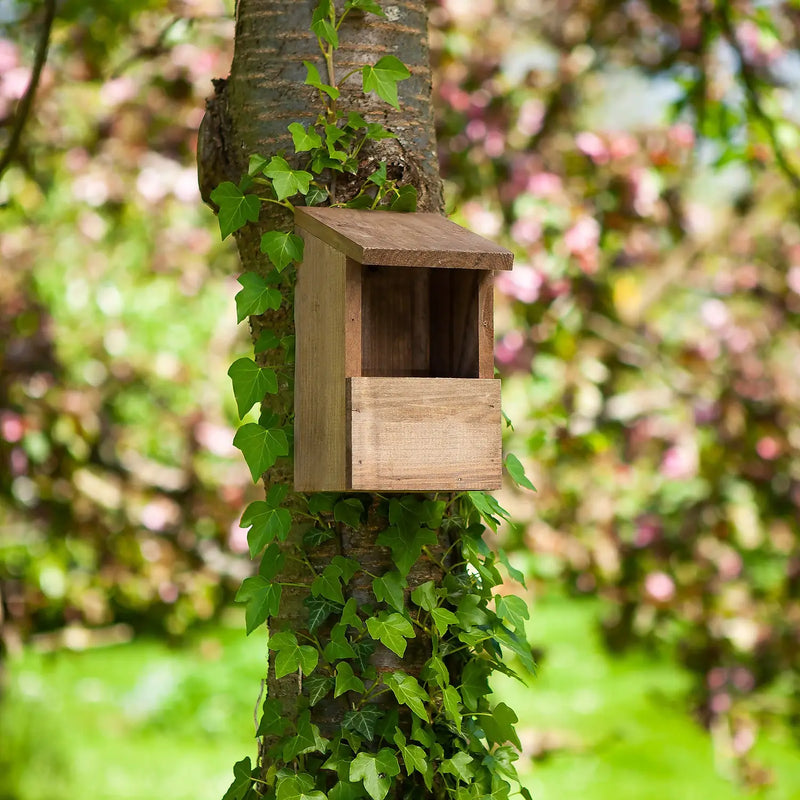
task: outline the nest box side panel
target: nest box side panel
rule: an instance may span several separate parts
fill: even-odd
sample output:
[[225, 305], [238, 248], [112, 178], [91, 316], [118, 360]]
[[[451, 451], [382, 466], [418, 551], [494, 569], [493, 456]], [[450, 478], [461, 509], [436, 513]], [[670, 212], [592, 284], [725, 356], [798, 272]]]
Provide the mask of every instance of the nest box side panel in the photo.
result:
[[294, 482], [296, 491], [342, 491], [346, 489], [346, 402], [345, 393], [347, 306], [347, 260], [345, 255], [306, 231], [298, 230], [305, 242], [303, 263], [299, 264], [295, 294], [295, 317], [296, 339], [295, 374]]
[[500, 381], [492, 379], [424, 378], [365, 378], [348, 378], [348, 410], [350, 445], [350, 489], [369, 491], [488, 490], [500, 488], [502, 467], [501, 436]]

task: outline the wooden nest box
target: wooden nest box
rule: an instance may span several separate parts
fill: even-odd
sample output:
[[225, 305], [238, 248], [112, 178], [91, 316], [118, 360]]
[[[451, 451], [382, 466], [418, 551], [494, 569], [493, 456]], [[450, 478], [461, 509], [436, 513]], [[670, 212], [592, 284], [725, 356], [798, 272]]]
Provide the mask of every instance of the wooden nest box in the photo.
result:
[[305, 242], [304, 259], [299, 267], [295, 301], [296, 345], [295, 402], [295, 488], [299, 491], [365, 491], [388, 492], [482, 489], [497, 489], [502, 479], [500, 381], [493, 378], [493, 271], [512, 268], [512, 253], [436, 214], [297, 207], [294, 221]]

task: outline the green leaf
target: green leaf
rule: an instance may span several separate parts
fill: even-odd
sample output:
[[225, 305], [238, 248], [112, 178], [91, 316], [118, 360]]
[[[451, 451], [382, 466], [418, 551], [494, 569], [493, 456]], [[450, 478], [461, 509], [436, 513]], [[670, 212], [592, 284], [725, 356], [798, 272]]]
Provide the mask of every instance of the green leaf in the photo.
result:
[[227, 372], [231, 379], [238, 412], [240, 419], [246, 415], [255, 403], [260, 403], [266, 394], [276, 394], [278, 390], [278, 384], [275, 372], [271, 369], [259, 367], [251, 358], [242, 358], [235, 360]]
[[218, 218], [222, 240], [249, 222], [257, 222], [259, 215], [261, 203], [258, 197], [251, 194], [245, 195], [236, 185], [229, 181], [225, 181], [215, 188], [210, 195], [212, 201], [219, 207]]
[[363, 506], [361, 502], [355, 498], [347, 498], [336, 503], [333, 510], [334, 520], [345, 524], [352, 528], [359, 528], [361, 521], [361, 517], [363, 513]]
[[435, 608], [438, 602], [434, 581], [428, 581], [414, 588], [411, 594], [411, 598], [414, 603], [429, 612]]
[[397, 138], [397, 135], [389, 131], [381, 123], [369, 123], [367, 126], [367, 138], [376, 141], [393, 138]]
[[342, 573], [341, 568], [333, 564], [328, 564], [321, 574], [315, 578], [311, 585], [311, 592], [315, 597], [321, 596], [342, 605], [345, 603], [341, 580]]
[[286, 558], [277, 545], [273, 543], [268, 546], [261, 559], [258, 574], [271, 581], [283, 568]]
[[419, 557], [423, 546], [437, 545], [438, 540], [436, 534], [431, 530], [417, 527], [412, 533], [402, 533], [397, 527], [391, 527], [381, 532], [377, 538], [377, 544], [390, 547], [392, 552], [393, 561], [401, 575], [405, 577]]
[[325, 794], [321, 791], [315, 789], [313, 779], [309, 774], [301, 773], [279, 778], [277, 785], [276, 796], [277, 800], [326, 800]]
[[442, 696], [444, 708], [447, 716], [454, 724], [460, 734], [462, 729], [461, 725], [462, 715], [460, 709], [460, 696], [456, 688], [451, 685], [449, 685], [444, 688]]
[[398, 727], [395, 733], [393, 740], [400, 751], [406, 771], [409, 776], [415, 771], [419, 772], [422, 775], [429, 792], [432, 785], [431, 781], [433, 772], [432, 765], [425, 750], [417, 745], [408, 745], [405, 737]]
[[236, 603], [246, 603], [246, 630], [247, 636], [266, 621], [268, 617], [277, 615], [279, 611], [282, 588], [280, 584], [271, 582], [262, 576], [257, 575], [244, 580], [235, 598]]
[[276, 334], [273, 331], [265, 329], [260, 334], [254, 346], [254, 352], [258, 354], [269, 350], [278, 348], [280, 345], [280, 341]]
[[241, 322], [250, 315], [259, 315], [264, 313], [268, 310], [276, 310], [281, 306], [282, 296], [279, 290], [273, 288], [258, 274], [251, 272], [245, 272], [237, 279], [243, 288], [237, 294], [235, 298], [237, 313], [237, 323]]
[[289, 452], [288, 442], [285, 433], [279, 429], [266, 429], [255, 423], [248, 423], [238, 428], [233, 441], [234, 446], [241, 450], [251, 473], [254, 482], [257, 482], [261, 475], [274, 464], [279, 456], [287, 456]]
[[395, 56], [388, 55], [383, 57], [373, 66], [364, 66], [362, 71], [363, 83], [363, 91], [366, 93], [374, 91], [380, 98], [399, 110], [397, 86], [399, 82], [410, 77], [410, 73], [406, 66]]
[[352, 762], [350, 767], [349, 780], [354, 781], [362, 780], [365, 788], [373, 800], [383, 800], [391, 787], [392, 779], [400, 773], [400, 767], [395, 753], [390, 748], [383, 748], [376, 754], [360, 752]]
[[322, 140], [320, 136], [313, 128], [307, 129], [301, 124], [297, 122], [293, 122], [287, 127], [293, 138], [294, 149], [296, 153], [306, 152], [322, 146]]
[[508, 453], [506, 457], [505, 464], [507, 470], [511, 478], [517, 485], [535, 492], [536, 488], [528, 478], [525, 473], [524, 468], [517, 456], [512, 453]]
[[330, 677], [318, 675], [313, 675], [303, 680], [303, 686], [308, 692], [309, 704], [312, 708], [315, 705], [332, 691], [334, 687], [334, 679]]
[[408, 706], [414, 714], [425, 721], [430, 721], [424, 705], [431, 699], [415, 678], [401, 671], [396, 671], [384, 678], [386, 685], [392, 690], [399, 704]]
[[266, 501], [255, 501], [248, 506], [243, 514], [240, 524], [242, 528], [252, 526], [248, 532], [247, 537], [251, 559], [255, 558], [264, 547], [275, 539], [285, 541], [288, 537], [291, 528], [292, 520], [291, 513], [286, 509], [273, 508]]
[[396, 212], [402, 212], [404, 213], [416, 211], [418, 198], [418, 194], [415, 187], [408, 184], [396, 188], [397, 195], [394, 200], [390, 203], [389, 210]]
[[311, 30], [319, 39], [328, 43], [335, 49], [339, 46], [338, 34], [329, 17], [329, 11], [325, 8], [325, 4], [321, 4], [315, 10], [312, 17]]
[[251, 777], [252, 769], [251, 759], [248, 757], [234, 764], [233, 768], [234, 778], [233, 782], [228, 789], [222, 800], [242, 800], [252, 784]]
[[489, 622], [489, 618], [487, 613], [482, 606], [483, 604], [482, 598], [476, 595], [468, 594], [461, 598], [456, 609], [456, 614], [459, 625], [466, 630], [472, 627], [483, 626]]
[[334, 697], [336, 698], [349, 691], [354, 691], [360, 693], [364, 693], [365, 689], [364, 683], [355, 675], [351, 666], [347, 661], [340, 661], [336, 668], [336, 676]]
[[431, 611], [431, 615], [438, 632], [440, 636], [443, 636], [447, 631], [449, 625], [458, 623], [458, 619], [452, 611], [442, 608], [436, 608]]
[[269, 649], [277, 652], [275, 663], [275, 676], [277, 680], [301, 668], [304, 675], [310, 675], [316, 667], [319, 657], [318, 651], [314, 647], [307, 645], [298, 645], [296, 636], [287, 630], [269, 636]]
[[437, 656], [432, 656], [426, 663], [422, 675], [423, 679], [430, 683], [435, 683], [441, 687], [448, 685], [450, 679], [449, 672], [442, 659]]
[[372, 584], [373, 592], [376, 598], [380, 602], [385, 602], [397, 611], [404, 612], [404, 589], [408, 586], [405, 580], [397, 571], [391, 571], [375, 579]]
[[334, 603], [324, 597], [319, 597], [309, 596], [303, 601], [309, 610], [308, 628], [310, 633], [313, 633], [320, 628], [332, 613], [336, 613], [340, 611], [341, 607], [338, 603]]
[[335, 555], [331, 560], [331, 564], [339, 568], [341, 575], [342, 582], [347, 585], [354, 575], [361, 569], [361, 565], [356, 560], [339, 555]]
[[518, 722], [518, 718], [514, 711], [506, 704], [501, 702], [496, 705], [487, 715], [480, 717], [480, 724], [489, 742], [501, 745], [511, 741], [519, 750], [521, 745], [514, 726]]
[[309, 189], [310, 181], [314, 178], [311, 174], [303, 170], [293, 170], [285, 159], [280, 156], [273, 156], [264, 171], [265, 175], [270, 178], [278, 200], [283, 200], [298, 193], [305, 195]]
[[444, 760], [439, 767], [439, 772], [444, 773], [451, 774], [459, 780], [469, 783], [474, 776], [473, 759], [467, 752], [459, 751], [451, 758]]
[[355, 658], [356, 654], [351, 644], [346, 637], [347, 624], [339, 623], [333, 626], [331, 633], [331, 640], [326, 646], [324, 650], [324, 657], [329, 663], [333, 663], [337, 660]]
[[293, 261], [298, 262], [302, 261], [304, 248], [304, 242], [302, 238], [292, 233], [277, 231], [268, 231], [263, 234], [260, 241], [260, 251], [267, 255], [279, 273]]
[[307, 71], [307, 76], [304, 83], [313, 87], [327, 95], [333, 100], [337, 100], [341, 94], [338, 89], [322, 82], [318, 69], [314, 64], [308, 61], [302, 61]]
[[405, 654], [407, 644], [406, 639], [415, 637], [414, 631], [411, 623], [404, 617], [397, 613], [382, 612], [376, 617], [371, 617], [366, 621], [368, 632], [372, 638], [379, 641], [385, 646], [401, 657]]
[[319, 205], [327, 201], [329, 197], [328, 191], [324, 188], [316, 185], [312, 183], [310, 186], [305, 198], [305, 202], [306, 206], [314, 206]]
[[250, 177], [254, 177], [262, 172], [264, 167], [268, 162], [268, 160], [262, 156], [257, 154], [252, 154], [249, 159], [248, 170], [248, 174]]
[[477, 710], [479, 700], [487, 696], [490, 692], [488, 677], [491, 668], [486, 661], [471, 659], [466, 663], [462, 672], [462, 682], [460, 688], [460, 693], [466, 707], [473, 712]]
[[507, 520], [509, 519], [509, 514], [506, 510], [502, 508], [494, 497], [484, 492], [470, 491], [466, 493], [476, 509], [492, 530], [496, 531], [499, 524], [497, 517]]
[[529, 610], [527, 605], [522, 598], [512, 595], [503, 596], [498, 594], [494, 596], [498, 615], [505, 620], [510, 623], [513, 628], [522, 630], [524, 633], [525, 621], [529, 619]]
[[341, 613], [340, 619], [342, 624], [349, 625], [359, 630], [363, 629], [363, 622], [358, 615], [358, 604], [355, 598], [350, 597], [347, 601]]
[[387, 182], [387, 166], [385, 161], [382, 161], [377, 170], [368, 176], [367, 180], [381, 187]]
[[498, 557], [500, 561], [506, 569], [510, 577], [526, 588], [525, 577], [522, 572], [511, 564], [505, 551], [501, 547], [498, 551]]
[[323, 513], [332, 513], [339, 496], [338, 494], [330, 492], [320, 492], [310, 496], [308, 501], [309, 513], [316, 515]]
[[344, 780], [340, 780], [328, 793], [328, 800], [359, 800], [364, 797], [364, 790], [361, 784], [357, 784]]
[[344, 10], [357, 9], [367, 13], [371, 13], [383, 17], [387, 16], [380, 6], [375, 0], [346, 0]]
[[280, 702], [277, 700], [269, 697], [264, 700], [262, 711], [262, 715], [257, 732], [257, 736], [280, 736], [288, 725], [289, 721], [283, 714]]
[[373, 705], [366, 705], [360, 709], [346, 713], [342, 721], [343, 728], [353, 732], [361, 736], [369, 741], [373, 740], [377, 726], [382, 716], [382, 713], [379, 708]]

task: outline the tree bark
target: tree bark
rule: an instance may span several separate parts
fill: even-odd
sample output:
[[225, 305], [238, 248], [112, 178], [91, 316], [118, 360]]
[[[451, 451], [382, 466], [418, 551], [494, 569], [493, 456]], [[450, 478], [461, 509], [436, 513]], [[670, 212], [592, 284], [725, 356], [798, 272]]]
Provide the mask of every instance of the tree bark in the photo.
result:
[[[207, 112], [200, 130], [198, 165], [201, 192], [207, 203], [212, 189], [226, 179], [236, 183], [247, 170], [249, 155], [258, 153], [268, 158], [284, 149], [291, 162], [292, 142], [286, 126], [296, 121], [309, 125], [323, 109], [317, 90], [305, 85], [304, 59], [316, 63], [324, 81], [332, 82], [309, 27], [316, 0], [239, 0], [237, 7], [234, 56], [229, 79], [215, 82], [215, 95], [207, 101]], [[369, 122], [379, 122], [396, 135], [361, 151], [358, 176], [334, 188], [337, 200], [348, 199], [384, 159], [391, 177], [418, 189], [418, 210], [442, 212], [443, 203], [434, 131], [425, 0], [400, 0], [383, 4], [387, 19], [352, 11], [339, 31], [341, 44], [336, 53], [336, 70], [341, 75], [392, 53], [410, 69], [412, 77], [400, 85], [400, 111], [362, 92], [360, 70], [343, 84], [339, 108], [360, 112]], [[313, 566], [321, 570], [337, 553], [357, 559], [367, 571], [380, 576], [392, 567], [389, 549], [375, 546], [375, 538], [389, 523], [378, 512], [378, 497], [362, 495], [369, 521], [359, 530], [338, 525], [338, 537], [314, 551]], [[259, 250], [260, 233], [268, 229], [292, 230], [292, 216], [278, 207], [263, 208], [259, 225], [249, 225], [236, 234], [243, 269], [267, 274], [271, 267]], [[280, 615], [273, 626], [296, 631], [306, 628], [307, 611], [303, 604], [307, 589], [284, 589]], [[293, 335], [292, 285], [280, 310], [249, 321], [255, 339], [266, 326], [280, 336]], [[276, 681], [270, 669], [268, 695], [280, 700], [285, 718], [296, 719], [301, 684], [295, 674]], [[314, 719], [324, 733], [336, 727], [346, 709], [342, 698], [315, 706]], [[418, 674], [430, 651], [420, 634], [410, 642], [401, 666], [407, 673]], [[293, 404], [291, 380], [281, 384], [279, 394], [265, 400], [285, 420], [291, 415]], [[421, 558], [408, 577], [410, 588], [430, 579], [441, 580], [441, 572], [433, 563]], [[307, 586], [311, 581], [307, 568], [289, 559], [279, 581]], [[373, 601], [370, 577], [359, 572], [348, 588], [360, 603]], [[372, 659], [378, 670], [399, 669], [401, 661], [380, 645]], [[266, 482], [291, 482], [291, 464], [284, 458], [265, 477]], [[283, 547], [288, 551], [303, 540], [299, 524]], [[440, 555], [449, 547], [445, 534], [440, 533]]]

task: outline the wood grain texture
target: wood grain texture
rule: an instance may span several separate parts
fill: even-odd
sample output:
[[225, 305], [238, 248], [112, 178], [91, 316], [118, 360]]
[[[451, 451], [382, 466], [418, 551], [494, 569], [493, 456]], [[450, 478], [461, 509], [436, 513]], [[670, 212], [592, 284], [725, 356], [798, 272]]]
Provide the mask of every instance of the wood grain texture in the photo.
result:
[[348, 382], [347, 409], [350, 446], [349, 488], [353, 490], [380, 491], [460, 491], [468, 489], [490, 490], [499, 488], [501, 481], [501, 439], [500, 382], [492, 379], [375, 378], [349, 378]]
[[298, 226], [308, 231], [360, 263], [374, 265], [464, 269], [505, 270], [512, 268], [513, 256], [510, 251], [456, 224], [437, 214], [388, 212], [338, 208], [298, 207], [295, 211], [295, 221]]
[[299, 265], [295, 297], [296, 356], [295, 371], [295, 438], [294, 488], [298, 491], [342, 490], [346, 482], [346, 430], [345, 373], [346, 355], [345, 338], [347, 309], [346, 300], [347, 265], [345, 256], [309, 233], [301, 231], [305, 244], [303, 263]]

